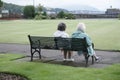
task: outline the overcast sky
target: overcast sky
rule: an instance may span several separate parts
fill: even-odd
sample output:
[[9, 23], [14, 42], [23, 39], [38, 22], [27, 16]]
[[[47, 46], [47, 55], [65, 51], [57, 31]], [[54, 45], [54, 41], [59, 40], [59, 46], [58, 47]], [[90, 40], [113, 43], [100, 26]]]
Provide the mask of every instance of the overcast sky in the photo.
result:
[[[79, 8], [79, 5], [86, 5], [91, 6], [103, 11], [103, 10], [107, 10], [105, 9], [110, 8], [111, 5], [113, 8], [119, 8], [120, 10], [120, 0], [5, 0], [1, 0], [8, 3], [12, 3], [20, 5], [33, 5], [33, 2], [34, 1], [34, 4], [37, 6], [39, 3], [46, 7], [58, 8], [62, 8], [69, 9], [69, 7], [73, 7], [73, 9], [77, 7], [78, 5]], [[77, 6], [75, 6], [76, 4]]]

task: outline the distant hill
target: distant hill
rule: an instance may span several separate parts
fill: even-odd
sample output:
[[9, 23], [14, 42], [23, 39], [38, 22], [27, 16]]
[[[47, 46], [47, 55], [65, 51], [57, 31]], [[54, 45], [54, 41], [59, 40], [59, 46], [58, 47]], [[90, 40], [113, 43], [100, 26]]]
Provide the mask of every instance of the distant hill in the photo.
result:
[[60, 8], [54, 8], [44, 7], [44, 11], [47, 11], [56, 12], [56, 13], [61, 11], [68, 12], [68, 10]]
[[96, 8], [88, 5], [75, 5], [67, 6], [67, 4], [64, 8], [70, 11], [77, 10], [83, 10], [94, 11], [98, 11], [100, 10]]
[[4, 3], [3, 7], [1, 8], [7, 10], [8, 10], [13, 13], [13, 12], [16, 13], [23, 13], [24, 6], [21, 6], [9, 3]]
[[[43, 10], [45, 11], [56, 12], [57, 13], [61, 11], [68, 12], [68, 11], [72, 11], [77, 10], [75, 11], [80, 10], [94, 11], [100, 11], [98, 9], [87, 5], [72, 5], [70, 6], [66, 6], [62, 8], [54, 8], [44, 7]], [[2, 9], [6, 9], [10, 11], [12, 13], [23, 13], [24, 7], [25, 6], [22, 6], [10, 3], [4, 3], [3, 7], [2, 8]], [[37, 9], [36, 10], [37, 12]]]
[[[5, 3], [4, 1], [4, 4], [2, 8], [3, 9], [9, 10], [11, 13], [23, 13], [24, 7], [26, 6], [22, 6], [10, 3]], [[49, 9], [45, 7], [42, 9], [45, 11], [58, 12], [63, 11], [67, 12], [67, 10], [59, 8], [49, 8]], [[37, 9], [36, 8], [36, 10], [37, 10]]]

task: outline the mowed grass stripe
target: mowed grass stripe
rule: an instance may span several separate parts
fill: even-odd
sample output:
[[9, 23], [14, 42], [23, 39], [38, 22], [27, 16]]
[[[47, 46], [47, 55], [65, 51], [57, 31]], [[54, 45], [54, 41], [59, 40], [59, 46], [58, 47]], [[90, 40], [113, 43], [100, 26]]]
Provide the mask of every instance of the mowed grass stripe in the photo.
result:
[[56, 31], [58, 23], [63, 22], [65, 22], [67, 24], [67, 28], [66, 32], [70, 35], [76, 30], [76, 27], [79, 22], [84, 22], [86, 25], [87, 29], [86, 31], [93, 41], [96, 49], [113, 50], [120, 50], [120, 36], [119, 38], [120, 30], [119, 32], [120, 24], [120, 20], [116, 19], [79, 19], [77, 20], [21, 20], [5, 21], [0, 21], [0, 43], [15, 43], [28, 44], [29, 42], [27, 36], [28, 35], [44, 36], [53, 36], [53, 33]]

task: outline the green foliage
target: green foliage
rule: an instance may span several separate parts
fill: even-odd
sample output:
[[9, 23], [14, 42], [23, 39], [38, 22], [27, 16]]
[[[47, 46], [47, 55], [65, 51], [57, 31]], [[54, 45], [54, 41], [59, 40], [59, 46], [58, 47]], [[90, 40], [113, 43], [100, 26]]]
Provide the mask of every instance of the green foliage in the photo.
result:
[[57, 18], [56, 15], [52, 14], [48, 16], [50, 17], [48, 18], [52, 19], [56, 19]]
[[29, 6], [25, 6], [24, 9], [24, 17], [27, 18], [34, 18], [35, 14], [35, 10], [34, 6], [30, 5]]
[[69, 13], [65, 13], [64, 11], [60, 11], [57, 15], [58, 18], [62, 18], [69, 19], [75, 19], [75, 16], [73, 14]]
[[1, 12], [1, 7], [3, 6], [3, 2], [0, 0], [0, 14]]
[[47, 14], [45, 10], [42, 14], [43, 16], [47, 16]]
[[47, 19], [48, 19], [47, 13], [45, 11], [41, 14], [37, 13], [37, 14], [34, 19], [36, 20]]
[[74, 15], [70, 13], [66, 13], [65, 15], [65, 19], [75, 19], [75, 16]]
[[47, 19], [47, 16], [41, 15], [36, 15], [34, 19], [36, 20]]
[[0, 7], [4, 6], [3, 5], [3, 2], [0, 0]]
[[[47, 19], [48, 17], [47, 17], [47, 13], [45, 11], [43, 12], [43, 9], [44, 7], [40, 3], [39, 6], [37, 8], [38, 9], [37, 15], [35, 16], [35, 18], [34, 18], [35, 20]], [[43, 13], [42, 12], [43, 12]]]
[[118, 17], [120, 21], [120, 14], [118, 14]]
[[47, 19], [47, 16], [42, 15], [42, 19]]
[[64, 11], [60, 11], [57, 15], [58, 18], [65, 18], [65, 14]]
[[40, 15], [36, 15], [34, 19], [37, 20], [41, 20], [42, 18], [42, 16]]
[[38, 9], [38, 13], [39, 15], [42, 14], [43, 8], [43, 7], [40, 3], [37, 8]]

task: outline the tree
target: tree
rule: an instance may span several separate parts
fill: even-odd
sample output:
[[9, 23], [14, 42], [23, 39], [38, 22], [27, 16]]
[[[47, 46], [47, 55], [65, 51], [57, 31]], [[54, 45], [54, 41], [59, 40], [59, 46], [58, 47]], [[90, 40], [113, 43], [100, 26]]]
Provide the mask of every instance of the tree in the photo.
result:
[[0, 0], [0, 9], [3, 5], [3, 2]]
[[37, 8], [38, 8], [38, 13], [41, 14], [43, 10], [43, 7], [40, 3]]
[[58, 18], [65, 18], [65, 14], [64, 11], [60, 11], [57, 15]]
[[47, 16], [47, 14], [45, 10], [42, 14], [43, 16]]
[[118, 14], [118, 17], [120, 21], [120, 14]]
[[3, 2], [0, 0], [0, 14], [1, 12], [1, 7], [3, 6]]
[[25, 6], [24, 8], [24, 12], [23, 10], [24, 14], [24, 17], [27, 18], [34, 18], [35, 14], [35, 10], [34, 6], [30, 5], [29, 6]]
[[60, 11], [57, 15], [58, 18], [62, 18], [69, 19], [75, 19], [75, 16], [73, 14], [69, 13], [65, 13], [64, 11]]
[[36, 20], [47, 19], [48, 17], [46, 11], [43, 11], [43, 7], [44, 8], [40, 3], [37, 8], [38, 10], [37, 15], [35, 17]]
[[75, 19], [75, 16], [73, 14], [69, 13], [65, 13], [65, 19]]

